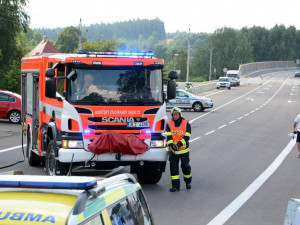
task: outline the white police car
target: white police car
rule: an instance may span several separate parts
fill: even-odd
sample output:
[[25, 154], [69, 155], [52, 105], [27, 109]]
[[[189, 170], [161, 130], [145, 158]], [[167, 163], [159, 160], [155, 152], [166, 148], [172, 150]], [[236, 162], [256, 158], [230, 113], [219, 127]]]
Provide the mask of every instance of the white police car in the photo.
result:
[[180, 107], [178, 108], [187, 109], [193, 109], [194, 111], [199, 112], [204, 110], [208, 108], [212, 108], [213, 106], [213, 102], [210, 98], [200, 97], [181, 89], [177, 89], [176, 94], [176, 98], [171, 100], [168, 100], [167, 103], [167, 108]]

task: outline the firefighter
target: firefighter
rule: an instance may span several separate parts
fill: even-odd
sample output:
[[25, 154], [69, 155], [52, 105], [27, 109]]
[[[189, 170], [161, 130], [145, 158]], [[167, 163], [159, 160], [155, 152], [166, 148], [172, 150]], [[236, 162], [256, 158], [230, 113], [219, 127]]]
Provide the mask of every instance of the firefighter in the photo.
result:
[[191, 93], [192, 91], [190, 85], [191, 84], [187, 84], [186, 87], [185, 91], [186, 89], [186, 91]]
[[192, 179], [191, 172], [191, 167], [189, 163], [190, 159], [189, 158], [189, 140], [191, 136], [191, 127], [188, 121], [182, 117], [181, 109], [176, 107], [171, 110], [171, 114], [172, 118], [169, 122], [167, 126], [167, 145], [169, 146], [170, 152], [169, 158], [170, 164], [170, 170], [172, 183], [172, 187], [169, 192], [175, 192], [180, 191], [180, 185], [179, 164], [179, 160], [181, 160], [181, 167], [183, 174], [184, 180], [186, 184], [186, 189], [191, 189], [191, 183]]

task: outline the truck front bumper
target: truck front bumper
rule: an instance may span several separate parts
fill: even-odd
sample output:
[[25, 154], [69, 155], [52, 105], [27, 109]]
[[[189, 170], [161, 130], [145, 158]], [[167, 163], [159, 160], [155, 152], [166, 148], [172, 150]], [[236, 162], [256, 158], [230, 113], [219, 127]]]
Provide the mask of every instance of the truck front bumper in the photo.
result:
[[58, 154], [58, 160], [63, 163], [78, 162], [96, 161], [97, 162], [105, 161], [109, 162], [118, 161], [126, 162], [126, 161], [130, 162], [147, 161], [154, 161], [152, 162], [161, 161], [167, 161], [168, 155], [168, 149], [166, 148], [152, 148], [148, 149], [145, 153], [136, 155], [121, 155], [120, 160], [116, 160], [117, 154], [118, 153], [112, 153], [96, 154], [95, 157], [93, 152], [87, 151], [83, 149], [70, 149], [60, 148]]

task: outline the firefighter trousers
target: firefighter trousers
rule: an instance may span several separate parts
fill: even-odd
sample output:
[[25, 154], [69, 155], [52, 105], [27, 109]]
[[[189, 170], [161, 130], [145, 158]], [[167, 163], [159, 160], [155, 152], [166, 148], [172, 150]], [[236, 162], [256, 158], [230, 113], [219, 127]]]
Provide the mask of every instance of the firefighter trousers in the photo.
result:
[[170, 152], [169, 160], [170, 162], [170, 170], [172, 182], [172, 187], [180, 188], [180, 184], [179, 165], [179, 160], [181, 160], [181, 167], [183, 174], [185, 183], [191, 183], [192, 179], [191, 172], [191, 167], [189, 163], [190, 159], [189, 158], [189, 152], [177, 155], [172, 152]]

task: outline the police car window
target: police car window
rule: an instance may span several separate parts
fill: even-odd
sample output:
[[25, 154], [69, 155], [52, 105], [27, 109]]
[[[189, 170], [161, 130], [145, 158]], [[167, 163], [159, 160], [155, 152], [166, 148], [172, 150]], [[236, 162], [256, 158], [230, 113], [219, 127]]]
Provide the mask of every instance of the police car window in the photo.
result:
[[133, 225], [137, 224], [134, 219], [132, 208], [131, 210], [129, 203], [127, 199], [124, 199], [116, 203], [107, 209], [109, 215], [112, 223], [112, 225]]
[[185, 97], [185, 93], [181, 92], [182, 91], [177, 91], [176, 94], [177, 97]]

